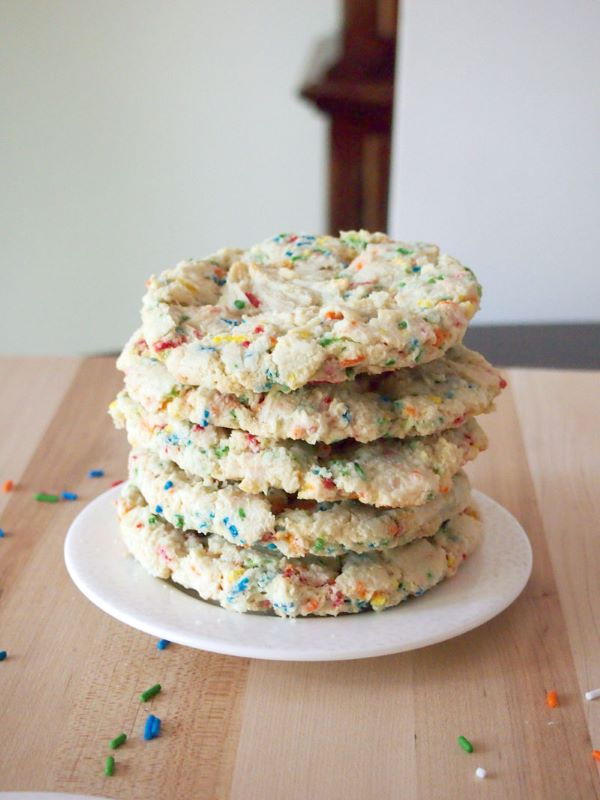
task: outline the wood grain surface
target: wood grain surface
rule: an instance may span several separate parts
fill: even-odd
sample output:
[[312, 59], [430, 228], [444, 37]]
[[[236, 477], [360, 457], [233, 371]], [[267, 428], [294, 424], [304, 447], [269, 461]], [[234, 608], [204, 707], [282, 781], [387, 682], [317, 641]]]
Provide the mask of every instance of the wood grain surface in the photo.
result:
[[[490, 449], [468, 468], [475, 486], [505, 505], [525, 525], [534, 549], [534, 574], [520, 598], [495, 620], [455, 640], [396, 656], [326, 664], [250, 661], [173, 646], [158, 652], [155, 640], [110, 618], [85, 599], [70, 582], [61, 555], [68, 524], [87, 501], [124, 476], [127, 448], [124, 435], [113, 430], [105, 409], [121, 383], [112, 359], [25, 359], [0, 361], [0, 483], [11, 477], [18, 486], [0, 498], [0, 525], [7, 533], [0, 541], [0, 647], [10, 654], [0, 665], [0, 789], [77, 792], [123, 800], [170, 798], [202, 800], [352, 800], [508, 798], [572, 800], [600, 798], [599, 764], [591, 758], [592, 747], [600, 748], [600, 701], [585, 702], [583, 692], [600, 686], [599, 430], [600, 384], [598, 373], [512, 370], [497, 412], [481, 420], [491, 439]], [[127, 744], [114, 753], [118, 766], [112, 778], [102, 776], [109, 740], [122, 731], [128, 734]], [[48, 506], [32, 499], [36, 491], [78, 491], [81, 500]], [[140, 735], [148, 710], [163, 719], [161, 737], [145, 743]], [[139, 704], [138, 693], [158, 680], [164, 689], [150, 704]], [[476, 748], [469, 756], [456, 745], [458, 734], [467, 736]], [[544, 693], [553, 688], [559, 693], [560, 707], [548, 709]], [[101, 480], [87, 477], [92, 467], [106, 470]], [[478, 765], [489, 771], [484, 782], [473, 777]]]

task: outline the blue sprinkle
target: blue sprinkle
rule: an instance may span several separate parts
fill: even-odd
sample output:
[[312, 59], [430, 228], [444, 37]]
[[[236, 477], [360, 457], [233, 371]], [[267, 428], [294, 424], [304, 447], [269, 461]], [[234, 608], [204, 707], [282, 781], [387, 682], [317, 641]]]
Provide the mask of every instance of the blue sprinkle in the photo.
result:
[[229, 525], [228, 529], [232, 536], [234, 537], [238, 536], [238, 530], [236, 526], [232, 524], [230, 525]]
[[168, 490], [172, 488], [174, 484], [173, 483], [171, 480], [169, 480], [165, 482], [164, 486], [164, 490]]
[[160, 639], [157, 643], [156, 647], [160, 650], [163, 650], [170, 645], [170, 641], [169, 641], [165, 639]]
[[91, 478], [96, 478], [103, 477], [105, 473], [104, 474], [104, 470], [100, 469], [94, 469], [89, 471], [88, 476]]
[[453, 391], [447, 391], [445, 394], [446, 397], [450, 399], [454, 398], [454, 396], [455, 396]]
[[421, 271], [421, 266], [415, 265], [412, 266], [412, 271], [413, 273], [417, 273]]
[[160, 514], [162, 514], [163, 510], [163, 507], [160, 505], [156, 505], [155, 508], [155, 513]]
[[179, 440], [179, 436], [175, 433], [170, 433], [166, 438], [167, 443], [174, 445], [178, 444]]
[[157, 719], [153, 714], [149, 714], [147, 718], [145, 723], [144, 732], [143, 736], [144, 740], [150, 740], [155, 738], [154, 730], [155, 728], [155, 722], [153, 722]]
[[271, 542], [267, 544], [267, 548], [270, 550], [276, 550], [277, 548], [276, 544], [272, 542]]
[[155, 717], [153, 718], [152, 729], [152, 738], [156, 738], [159, 734], [160, 733], [161, 721], [159, 718]]
[[242, 323], [238, 320], [232, 320], [224, 318], [220, 319], [225, 323], [230, 325], [234, 327], [238, 326]]
[[210, 413], [208, 409], [205, 409], [203, 415], [204, 419], [208, 420]]
[[73, 501], [78, 499], [78, 495], [76, 493], [72, 492], [64, 491], [66, 492], [62, 492], [62, 498], [65, 500]]
[[346, 408], [346, 409], [342, 415], [342, 417], [345, 421], [350, 422], [352, 418], [352, 414], [348, 408]]
[[418, 590], [414, 592], [414, 596], [417, 597], [421, 596], [425, 592], [425, 588], [419, 588]]
[[2, 661], [6, 659], [7, 657], [7, 651], [2, 650], [1, 652], [0, 650], [0, 661]]
[[219, 286], [223, 286], [225, 283], [226, 282], [225, 279], [222, 279], [215, 276], [212, 276], [212, 280]]
[[5, 531], [2, 529], [0, 529], [0, 538], [4, 538], [5, 536]]

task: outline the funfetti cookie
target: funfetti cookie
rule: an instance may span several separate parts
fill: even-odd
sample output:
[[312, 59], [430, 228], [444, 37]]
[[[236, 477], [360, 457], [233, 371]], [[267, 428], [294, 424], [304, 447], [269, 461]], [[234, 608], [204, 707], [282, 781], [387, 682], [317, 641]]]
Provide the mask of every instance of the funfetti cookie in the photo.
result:
[[242, 491], [252, 494], [276, 488], [304, 499], [320, 501], [351, 499], [376, 506], [399, 507], [422, 504], [438, 493], [447, 491], [454, 475], [464, 464], [477, 456], [488, 445], [485, 435], [474, 418], [457, 427], [432, 436], [406, 439], [382, 439], [365, 445], [349, 440], [333, 445], [316, 446], [296, 441], [259, 438], [243, 432], [173, 420], [166, 413], [149, 414], [122, 392], [110, 407], [116, 425], [126, 427], [130, 444], [135, 448], [145, 448], [161, 458], [171, 460], [204, 487], [218, 487], [222, 482], [233, 481]]
[[347, 438], [366, 443], [384, 437], [426, 436], [459, 425], [471, 416], [492, 411], [494, 400], [505, 384], [499, 373], [479, 354], [460, 345], [451, 348], [443, 357], [423, 365], [375, 376], [363, 375], [340, 384], [311, 384], [287, 394], [274, 387], [267, 393], [246, 392], [240, 397], [201, 387], [190, 387], [177, 382], [162, 363], [149, 350], [139, 331], [135, 333], [124, 349], [116, 365], [125, 373], [125, 385], [129, 394], [149, 412], [168, 411], [170, 416], [204, 426], [208, 423], [218, 426], [242, 430], [259, 437], [301, 440], [314, 444], [318, 442], [331, 443]]
[[134, 485], [128, 484], [123, 491], [118, 506], [122, 535], [127, 549], [151, 575], [170, 580], [198, 593], [201, 598], [215, 601], [227, 608], [240, 612], [254, 611], [273, 612], [279, 616], [334, 615], [359, 612], [368, 609], [380, 610], [397, 605], [412, 595], [419, 596], [456, 571], [480, 541], [481, 525], [474, 511], [465, 512], [446, 522], [432, 538], [419, 540], [388, 551], [346, 555], [339, 558], [321, 558], [313, 556], [302, 559], [288, 559], [279, 554], [237, 547], [217, 535], [201, 536], [196, 533], [175, 528], [154, 512]]
[[340, 237], [281, 234], [246, 251], [224, 250], [204, 260], [184, 262], [148, 281], [142, 309], [143, 335], [149, 347], [179, 382], [207, 386], [224, 393], [267, 392], [274, 386], [289, 392], [316, 380], [335, 384], [362, 373], [377, 374], [431, 361], [462, 340], [467, 324], [479, 306], [480, 287], [472, 271], [434, 245], [398, 243], [381, 233], [343, 232]]
[[469, 504], [470, 490], [465, 474], [459, 473], [453, 478], [447, 492], [435, 494], [423, 505], [404, 508], [377, 508], [353, 501], [328, 502], [304, 501], [278, 490], [257, 494], [246, 494], [235, 484], [222, 484], [217, 487], [207, 487], [192, 479], [171, 462], [162, 460], [147, 450], [133, 450], [129, 459], [129, 476], [154, 510], [177, 528], [195, 530], [201, 533], [216, 533], [238, 546], [258, 546], [271, 550], [278, 550], [288, 556], [299, 557], [311, 553], [322, 555], [337, 555], [348, 550], [359, 552], [376, 549], [394, 548], [423, 535], [431, 535], [442, 522], [465, 508]]

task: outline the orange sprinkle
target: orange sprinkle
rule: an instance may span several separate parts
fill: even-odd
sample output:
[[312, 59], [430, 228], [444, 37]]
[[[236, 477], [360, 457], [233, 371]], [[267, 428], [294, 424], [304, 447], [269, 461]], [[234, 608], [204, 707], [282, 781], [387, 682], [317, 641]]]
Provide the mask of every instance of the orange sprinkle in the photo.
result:
[[417, 411], [413, 406], [407, 405], [404, 407], [404, 411], [406, 415], [411, 417], [416, 416], [417, 416]]
[[556, 708], [559, 704], [557, 692], [555, 690], [547, 691], [546, 699], [547, 705], [551, 708]]
[[358, 356], [358, 357], [350, 359], [346, 359], [341, 361], [341, 366], [345, 368], [359, 363], [365, 360], [365, 356]]
[[446, 337], [446, 333], [440, 328], [436, 329], [435, 330], [435, 341], [434, 343], [436, 347], [440, 346], [444, 341]]
[[325, 315], [327, 318], [332, 319], [338, 320], [343, 319], [344, 315], [340, 312], [336, 311], [327, 311]]
[[7, 493], [13, 490], [14, 486], [14, 485], [13, 481], [9, 479], [4, 482], [3, 486], [3, 490], [6, 494]]
[[313, 599], [308, 601], [305, 606], [304, 609], [307, 613], [310, 613], [316, 610], [319, 604], [317, 599], [313, 597]]
[[361, 581], [357, 581], [356, 584], [356, 590], [357, 594], [360, 598], [364, 598], [366, 594], [366, 588], [363, 582]]
[[364, 266], [362, 262], [358, 262], [355, 266], [356, 270], [358, 271], [362, 270], [363, 266]]
[[214, 267], [213, 271], [215, 276], [219, 278], [223, 278], [225, 274], [225, 272], [219, 267]]
[[592, 756], [596, 761], [600, 761], [600, 750], [593, 750], [592, 752]]

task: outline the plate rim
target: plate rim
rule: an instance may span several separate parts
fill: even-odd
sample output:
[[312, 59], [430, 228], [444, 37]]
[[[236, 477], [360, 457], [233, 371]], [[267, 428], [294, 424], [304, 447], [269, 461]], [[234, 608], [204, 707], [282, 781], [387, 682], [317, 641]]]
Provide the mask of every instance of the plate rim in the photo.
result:
[[[121, 486], [109, 488], [86, 504], [71, 522], [64, 541], [64, 560], [68, 574], [79, 591], [91, 602], [105, 613], [126, 625], [154, 637], [168, 639], [172, 642], [193, 648], [230, 656], [263, 660], [298, 662], [324, 662], [342, 660], [355, 660], [385, 656], [427, 647], [460, 636], [485, 624], [508, 608], [520, 595], [530, 579], [533, 565], [533, 554], [530, 540], [519, 521], [502, 505], [479, 490], [473, 489], [472, 496], [476, 503], [490, 506], [504, 515], [510, 523], [524, 550], [526, 565], [521, 578], [510, 593], [496, 606], [490, 608], [475, 622], [468, 620], [452, 629], [448, 635], [440, 632], [419, 639], [417, 643], [371, 646], [368, 652], [362, 652], [358, 644], [354, 650], [333, 650], [329, 656], [320, 651], [299, 652], [277, 647], [263, 647], [233, 640], [219, 639], [203, 635], [201, 630], [179, 632], [167, 627], [159, 621], [155, 622], [141, 619], [129, 610], [107, 600], [82, 578], [72, 552], [79, 527], [85, 524], [86, 517], [94, 513], [97, 507], [110, 503], [120, 493]], [[263, 616], [271, 623], [294, 626], [344, 624], [345, 620], [356, 620], [364, 615], [342, 615], [335, 617], [281, 618], [273, 616]], [[246, 615], [208, 603], [200, 598], [190, 598], [195, 602], [232, 614], [237, 621]], [[150, 575], [135, 561], [143, 577], [155, 581], [161, 581], [161, 587], [181, 591], [177, 586], [170, 586], [167, 582]], [[388, 618], [395, 613], [402, 613], [403, 604], [380, 613]], [[261, 615], [253, 614], [252, 619], [261, 619]], [[371, 615], [364, 614], [365, 619]]]

